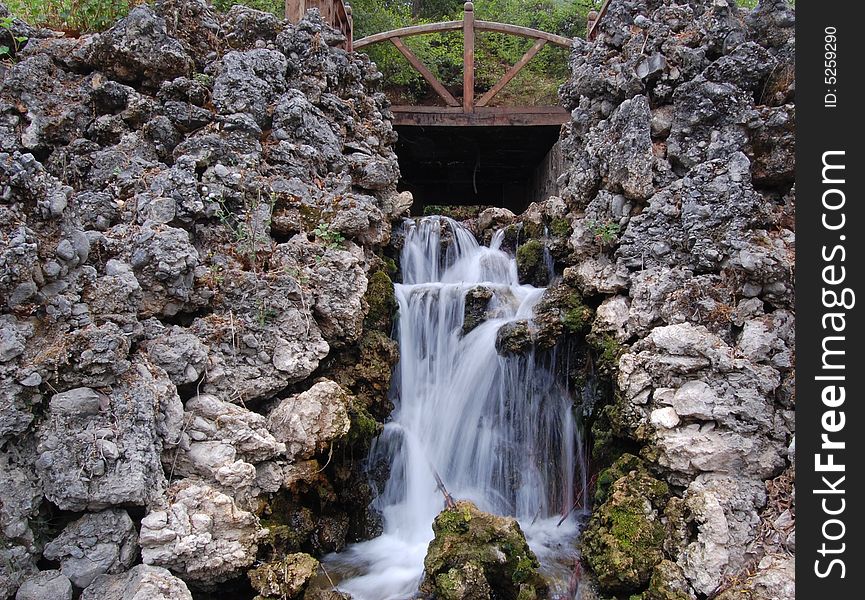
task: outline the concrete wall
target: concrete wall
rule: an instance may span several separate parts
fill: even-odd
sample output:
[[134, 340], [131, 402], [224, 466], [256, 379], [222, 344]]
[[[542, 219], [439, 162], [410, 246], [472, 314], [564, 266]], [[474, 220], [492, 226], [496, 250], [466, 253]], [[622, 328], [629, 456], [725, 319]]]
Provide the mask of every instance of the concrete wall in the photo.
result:
[[536, 168], [529, 184], [529, 202], [540, 202], [545, 200], [551, 196], [557, 196], [559, 193], [558, 178], [564, 171], [565, 167], [565, 163], [560, 141], [555, 143], [541, 163]]

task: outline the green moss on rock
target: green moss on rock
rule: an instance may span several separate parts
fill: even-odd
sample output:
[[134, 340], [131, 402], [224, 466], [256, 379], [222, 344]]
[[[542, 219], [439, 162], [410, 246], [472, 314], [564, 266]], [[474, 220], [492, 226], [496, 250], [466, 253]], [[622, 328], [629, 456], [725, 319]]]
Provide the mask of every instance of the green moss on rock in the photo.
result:
[[554, 236], [561, 237], [566, 237], [570, 236], [572, 229], [569, 221], [565, 218], [557, 217], [550, 220], [549, 230]]
[[486, 205], [429, 205], [424, 207], [424, 216], [440, 215], [451, 218], [455, 220], [460, 221], [477, 218], [480, 213], [491, 207]]
[[281, 560], [267, 563], [246, 573], [252, 586], [259, 594], [254, 600], [287, 600], [300, 598], [319, 566], [319, 562], [310, 555], [302, 553], [288, 554]]
[[548, 598], [548, 585], [539, 572], [540, 565], [535, 555], [529, 548], [524, 535], [515, 519], [481, 512], [470, 502], [460, 501], [452, 508], [444, 510], [436, 519], [433, 525], [435, 536], [429, 547], [425, 562], [426, 575], [421, 591], [446, 600], [470, 600], [492, 598], [504, 600], [542, 600]]
[[638, 457], [629, 453], [624, 453], [608, 468], [600, 472], [596, 480], [594, 500], [596, 506], [604, 503], [607, 498], [614, 483], [632, 471], [636, 470], [645, 469], [645, 463]]
[[695, 597], [681, 568], [676, 564], [668, 560], [662, 560], [654, 569], [650, 580], [648, 589], [641, 595], [641, 600], [693, 600]]
[[518, 276], [521, 283], [539, 286], [545, 286], [548, 282], [548, 275], [544, 259], [544, 244], [539, 240], [535, 239], [531, 239], [518, 247], [516, 257]]
[[397, 307], [392, 280], [384, 270], [373, 272], [369, 277], [366, 294], [364, 298], [369, 307], [364, 324], [365, 328], [389, 333], [392, 327], [393, 317]]
[[614, 336], [608, 333], [598, 335], [594, 335], [589, 336], [588, 340], [592, 346], [597, 352], [597, 365], [600, 372], [612, 376], [617, 372], [619, 360], [624, 353], [625, 349], [620, 342], [617, 341]]
[[595, 574], [602, 592], [619, 594], [637, 592], [646, 587], [650, 580], [654, 567], [664, 559], [663, 548], [665, 529], [661, 521], [661, 511], [669, 496], [669, 489], [666, 483], [654, 478], [645, 470], [638, 468], [613, 483], [606, 501], [593, 513], [582, 539], [582, 554]]

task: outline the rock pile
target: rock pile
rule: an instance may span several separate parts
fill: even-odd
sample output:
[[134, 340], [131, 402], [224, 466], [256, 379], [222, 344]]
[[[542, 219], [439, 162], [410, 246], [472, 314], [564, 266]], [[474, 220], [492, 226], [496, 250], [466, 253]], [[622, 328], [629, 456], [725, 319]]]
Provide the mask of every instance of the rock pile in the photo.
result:
[[[270, 560], [273, 543], [293, 552], [338, 548], [363, 531], [368, 494], [351, 454], [333, 448], [367, 444], [387, 412], [386, 391], [396, 351], [389, 339], [392, 263], [384, 255], [393, 222], [408, 205], [394, 188], [399, 175], [386, 98], [375, 90], [381, 75], [364, 55], [349, 55], [337, 47], [342, 39], [313, 12], [297, 26], [240, 5], [221, 15], [202, 0], [165, 0], [136, 8], [107, 32], [74, 38], [13, 22], [28, 40], [0, 70], [0, 456], [0, 526], [0, 597], [70, 597], [83, 588], [82, 598], [190, 598], [186, 583], [199, 588], [240, 577], [255, 560]], [[299, 515], [307, 517], [290, 544], [272, 533]], [[58, 568], [40, 573], [36, 565], [41, 559]]]

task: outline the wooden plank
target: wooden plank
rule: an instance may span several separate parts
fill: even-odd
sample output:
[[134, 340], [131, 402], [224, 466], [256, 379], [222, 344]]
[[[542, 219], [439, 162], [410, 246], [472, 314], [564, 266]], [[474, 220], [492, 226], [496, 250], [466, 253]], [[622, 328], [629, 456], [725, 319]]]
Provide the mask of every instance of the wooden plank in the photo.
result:
[[484, 107], [506, 86], [547, 43], [546, 39], [538, 39], [535, 43], [511, 69], [477, 102], [477, 107]]
[[465, 113], [470, 113], [473, 111], [474, 99], [475, 70], [474, 57], [475, 46], [474, 11], [472, 2], [466, 2], [464, 6], [463, 32], [464, 34], [464, 59], [463, 68], [464, 72], [463, 85], [463, 109]]
[[566, 48], [571, 48], [573, 44], [573, 39], [526, 27], [500, 23], [479, 20], [475, 22], [475, 29], [482, 31], [490, 31], [514, 35], [522, 37], [538, 39], [544, 39], [548, 42]]
[[389, 39], [399, 51], [409, 62], [424, 78], [432, 87], [441, 98], [450, 106], [459, 106], [459, 102], [454, 97], [438, 80], [435, 76], [409, 48], [404, 43], [400, 37], [393, 37]]
[[423, 25], [405, 27], [368, 36], [354, 42], [354, 48], [359, 49], [369, 45], [387, 40], [395, 37], [399, 37], [403, 38], [422, 34], [458, 30], [462, 29], [463, 25], [463, 21], [450, 21]]
[[285, 5], [285, 15], [288, 20], [293, 23], [297, 23], [303, 18], [306, 8], [306, 0], [286, 0]]
[[[478, 108], [477, 112], [488, 114], [502, 114], [509, 113], [532, 114], [567, 114], [566, 110], [560, 106], [556, 105], [549, 106], [529, 106], [515, 107], [503, 106]], [[451, 107], [427, 105], [413, 106], [415, 105], [395, 105], [390, 107], [391, 112], [412, 112], [432, 114], [460, 114], [462, 111], [461, 107]]]
[[354, 49], [353, 36], [353, 10], [350, 5], [343, 8], [346, 16], [346, 30], [345, 32], [347, 40], [346, 43], [346, 50], [351, 53]]
[[587, 40], [592, 41], [596, 37], [598, 30], [598, 26], [601, 21], [605, 15], [607, 11], [610, 0], [605, 0], [598, 14], [597, 18], [594, 22], [591, 29], [587, 33]]
[[[460, 108], [450, 109], [438, 107], [393, 106], [391, 110], [393, 115], [393, 123], [397, 126], [419, 126], [430, 127], [441, 126], [445, 127], [454, 126], [537, 126], [542, 125], [557, 126], [569, 121], [570, 115], [566, 110], [559, 106], [543, 107], [476, 107], [473, 113], [464, 113]], [[440, 110], [433, 111], [433, 107]]]

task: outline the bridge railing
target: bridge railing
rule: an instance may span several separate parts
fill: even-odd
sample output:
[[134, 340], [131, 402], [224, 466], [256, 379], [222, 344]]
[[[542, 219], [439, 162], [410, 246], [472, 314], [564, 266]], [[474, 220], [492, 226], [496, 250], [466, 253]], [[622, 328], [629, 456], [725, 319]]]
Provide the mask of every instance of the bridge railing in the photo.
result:
[[353, 20], [351, 7], [344, 4], [343, 0], [285, 0], [285, 15], [291, 22], [296, 23], [302, 19], [308, 9], [318, 8], [325, 22], [341, 32], [347, 38], [344, 47], [349, 52], [353, 50]]
[[[462, 21], [452, 21], [406, 27], [365, 37], [354, 42], [354, 49], [358, 50], [372, 44], [389, 40], [430, 85], [451, 109], [460, 109], [464, 113], [473, 113], [478, 108], [488, 107], [489, 103], [526, 65], [548, 42], [566, 48], [572, 47], [573, 39], [530, 28], [475, 19], [473, 2], [465, 2]], [[412, 36], [431, 33], [459, 30], [463, 30], [464, 44], [463, 92], [462, 102], [458, 101], [412, 51], [404, 44], [403, 39]], [[535, 40], [533, 46], [479, 99], [475, 100], [475, 35], [477, 31], [497, 32], [519, 36]]]

